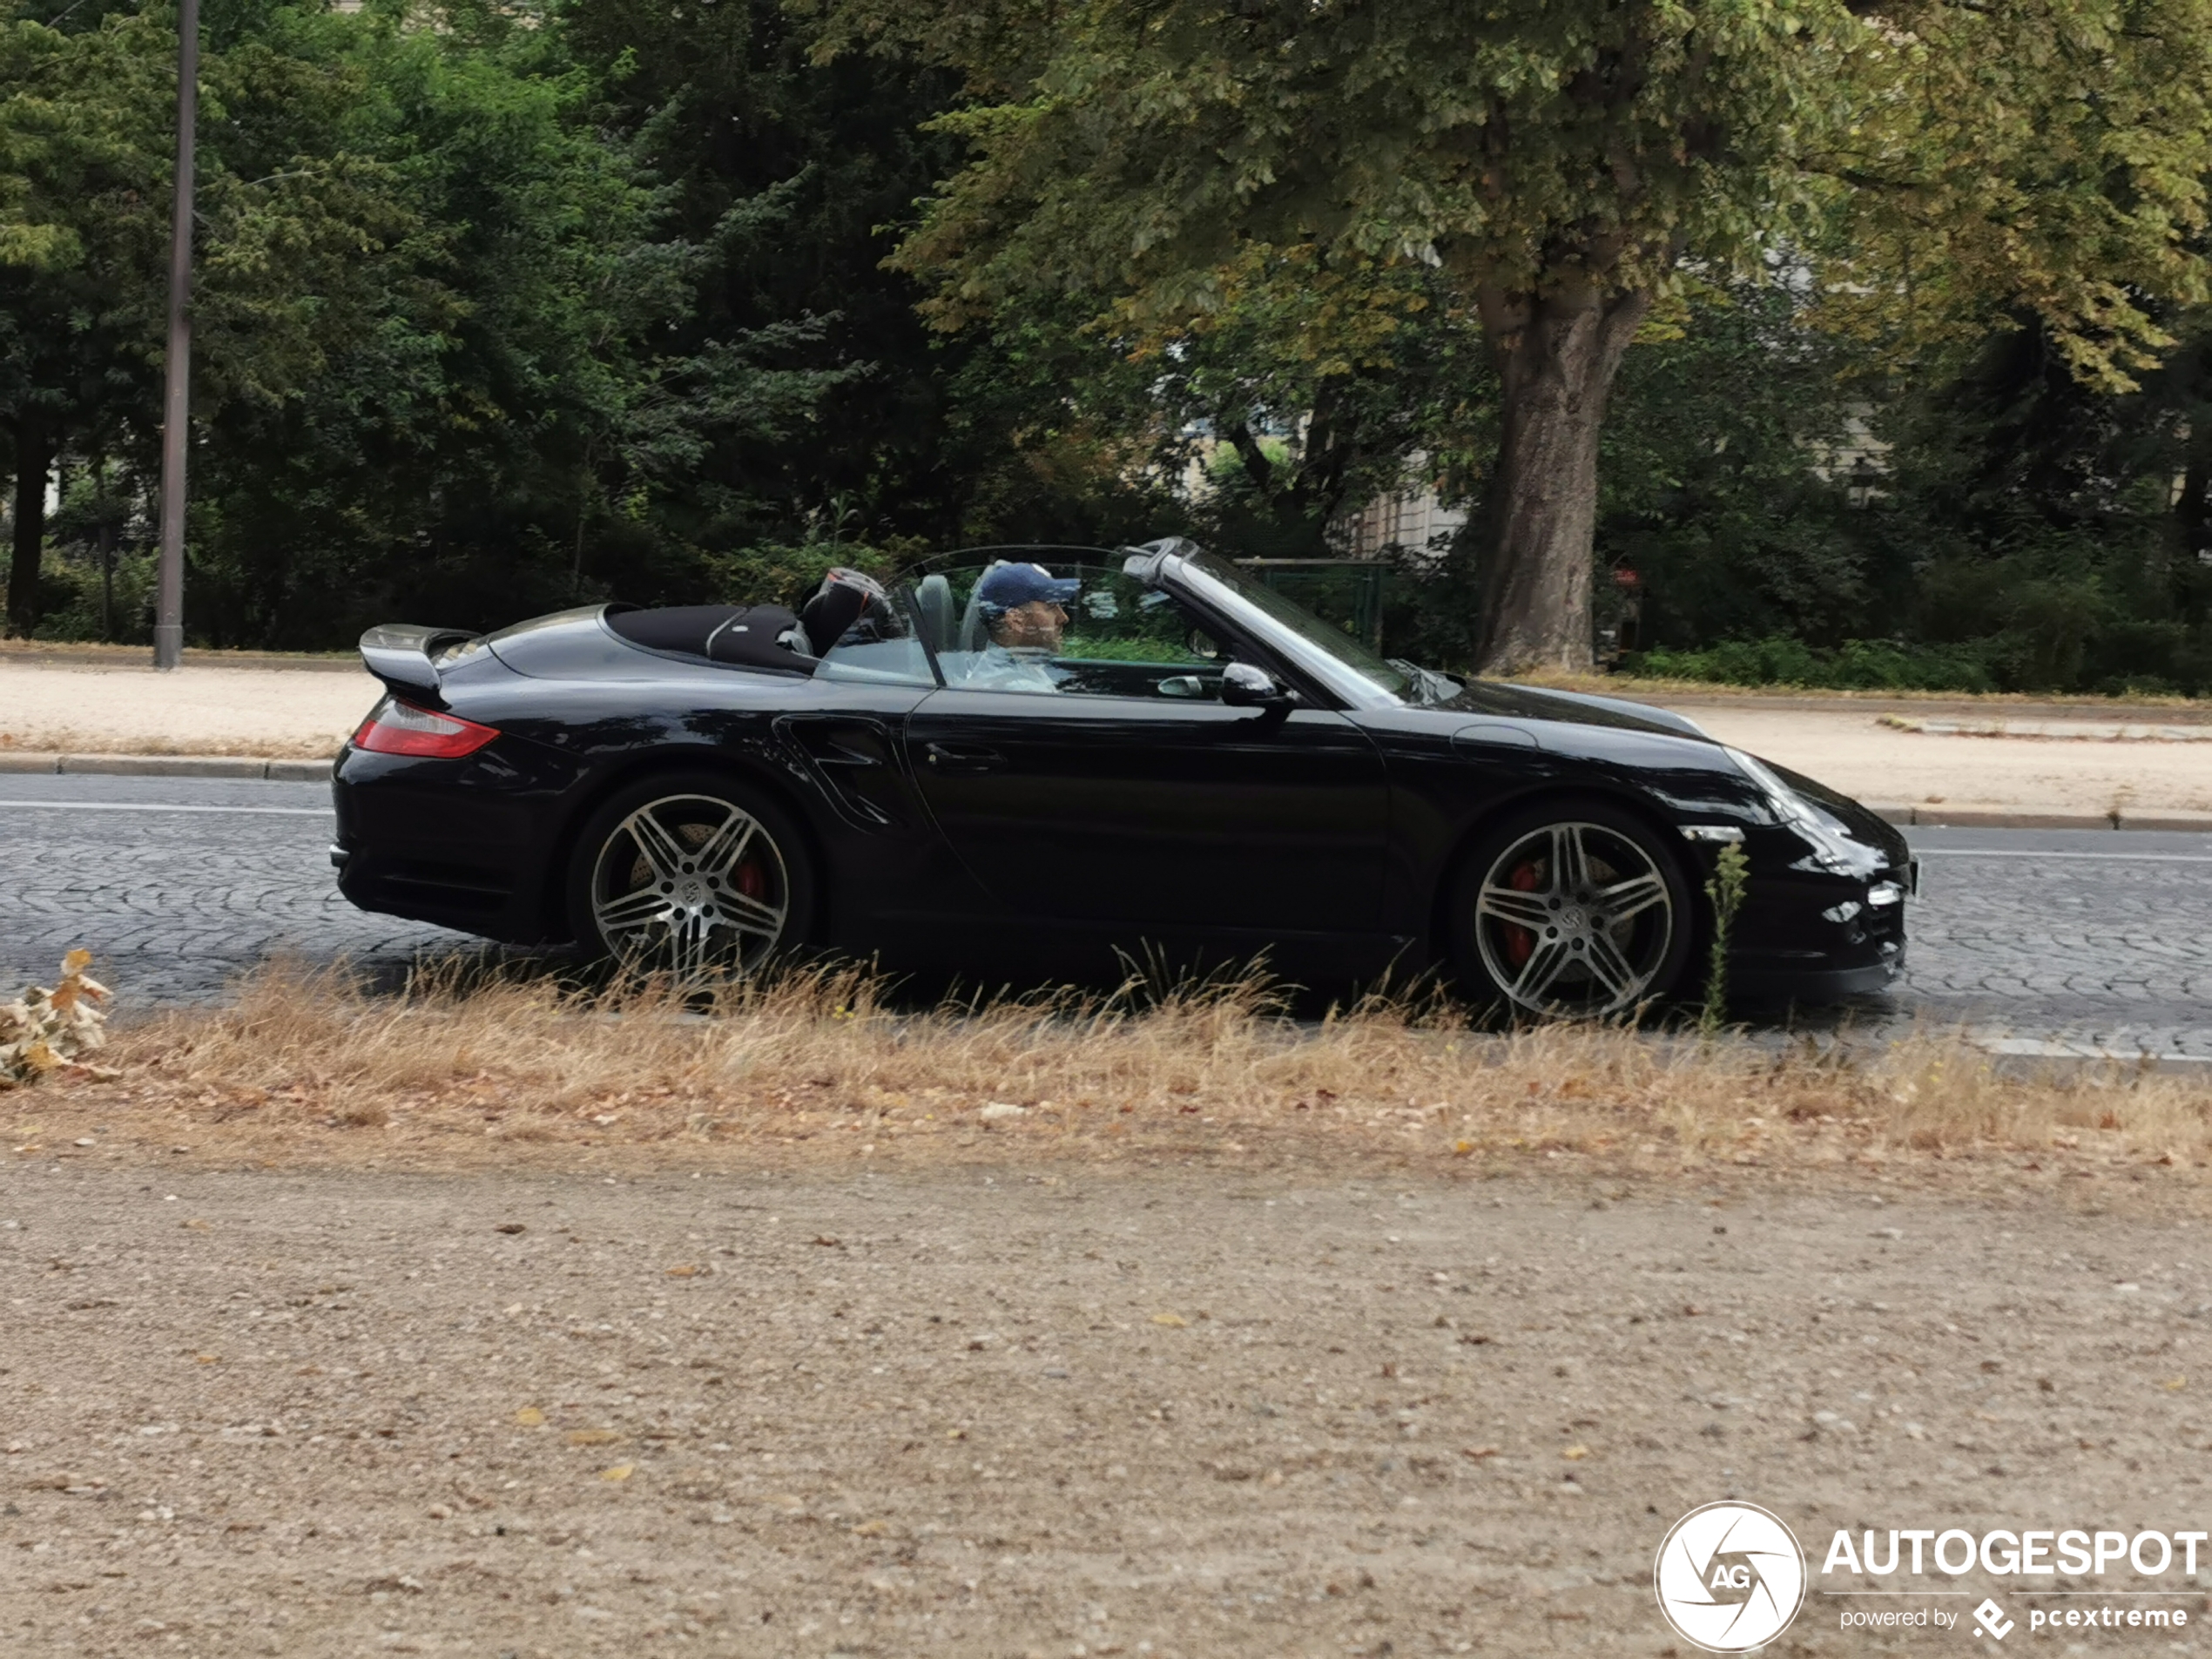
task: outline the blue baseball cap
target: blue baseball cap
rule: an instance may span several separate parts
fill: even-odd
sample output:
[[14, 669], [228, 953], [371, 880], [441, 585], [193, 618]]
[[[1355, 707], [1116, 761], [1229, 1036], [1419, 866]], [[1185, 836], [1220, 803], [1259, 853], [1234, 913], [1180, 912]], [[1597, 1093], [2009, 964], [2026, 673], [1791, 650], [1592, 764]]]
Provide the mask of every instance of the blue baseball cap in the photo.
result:
[[1000, 614], [1035, 600], [1063, 606], [1075, 598], [1081, 586], [1078, 577], [1055, 577], [1042, 565], [1022, 563], [1001, 563], [988, 569], [980, 580], [974, 597], [980, 604]]

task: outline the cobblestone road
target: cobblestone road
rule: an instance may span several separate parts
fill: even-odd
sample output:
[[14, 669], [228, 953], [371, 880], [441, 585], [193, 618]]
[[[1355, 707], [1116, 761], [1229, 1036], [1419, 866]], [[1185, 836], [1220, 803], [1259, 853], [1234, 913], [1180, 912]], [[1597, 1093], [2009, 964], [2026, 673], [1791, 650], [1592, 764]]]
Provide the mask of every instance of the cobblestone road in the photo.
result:
[[2212, 1057], [2212, 836], [2144, 832], [2006, 832], [1923, 829], [1912, 833], [1923, 862], [1924, 894], [1909, 918], [1909, 988], [1892, 1000], [1897, 1017], [1925, 1016], [2122, 1049]]
[[[321, 963], [343, 954], [381, 974], [397, 974], [419, 954], [476, 948], [465, 935], [358, 913], [337, 895], [326, 855], [329, 833], [327, 786], [124, 778], [0, 777], [0, 988], [51, 975], [63, 950], [84, 944], [132, 1002], [206, 1000], [274, 952]], [[1919, 830], [1913, 840], [1925, 859], [1925, 893], [1911, 914], [1911, 977], [1898, 992], [1852, 1012], [1852, 1021], [1885, 1026], [1924, 1018], [2039, 1039], [2212, 1057], [2212, 837], [2178, 834]]]
[[226, 983], [278, 952], [322, 963], [343, 954], [380, 971], [403, 966], [417, 950], [475, 947], [463, 934], [360, 912], [339, 896], [327, 853], [332, 835], [328, 785], [154, 779], [0, 775], [0, 986], [11, 995], [27, 980], [50, 981], [62, 952], [79, 944], [96, 953], [96, 968], [132, 1006], [219, 997]]

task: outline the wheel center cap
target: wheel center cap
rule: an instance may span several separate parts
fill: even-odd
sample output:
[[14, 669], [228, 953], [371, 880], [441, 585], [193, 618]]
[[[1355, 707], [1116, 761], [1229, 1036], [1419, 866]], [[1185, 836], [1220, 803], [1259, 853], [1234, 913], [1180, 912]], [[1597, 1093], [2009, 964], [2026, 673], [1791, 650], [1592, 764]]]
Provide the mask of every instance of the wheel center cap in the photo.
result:
[[1579, 932], [1584, 929], [1587, 924], [1586, 912], [1580, 906], [1568, 906], [1560, 914], [1561, 926], [1569, 932]]
[[707, 895], [704, 882], [695, 876], [683, 878], [677, 883], [675, 897], [681, 905], [692, 907], [699, 907], [705, 901]]

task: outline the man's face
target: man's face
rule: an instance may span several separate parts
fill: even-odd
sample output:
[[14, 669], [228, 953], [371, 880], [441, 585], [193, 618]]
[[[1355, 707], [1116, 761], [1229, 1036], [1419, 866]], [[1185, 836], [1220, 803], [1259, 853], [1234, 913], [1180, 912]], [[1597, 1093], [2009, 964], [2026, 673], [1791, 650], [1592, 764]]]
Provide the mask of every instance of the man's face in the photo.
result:
[[1009, 647], [1029, 647], [1056, 651], [1061, 643], [1069, 617], [1062, 606], [1047, 600], [1035, 600], [1008, 609], [993, 634], [998, 644]]

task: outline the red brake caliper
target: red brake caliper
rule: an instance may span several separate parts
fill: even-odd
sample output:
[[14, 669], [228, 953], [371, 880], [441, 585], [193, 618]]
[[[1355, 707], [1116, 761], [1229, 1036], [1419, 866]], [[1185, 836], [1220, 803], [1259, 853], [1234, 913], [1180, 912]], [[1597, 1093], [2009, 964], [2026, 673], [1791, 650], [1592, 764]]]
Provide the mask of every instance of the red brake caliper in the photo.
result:
[[735, 885], [739, 892], [747, 897], [758, 900], [765, 898], [766, 885], [764, 870], [757, 861], [748, 860], [739, 865], [734, 874]]
[[[1503, 941], [1507, 960], [1515, 968], [1525, 966], [1532, 953], [1535, 941], [1532, 931], [1513, 924], [1504, 924], [1503, 928]], [[1537, 866], [1533, 860], [1518, 865], [1508, 877], [1507, 886], [1527, 893], [1535, 891], [1539, 885]]]

